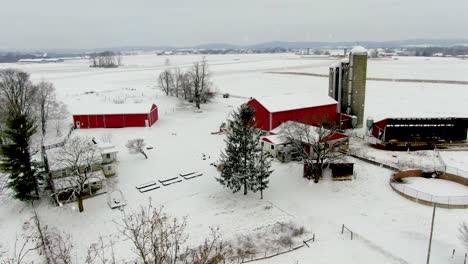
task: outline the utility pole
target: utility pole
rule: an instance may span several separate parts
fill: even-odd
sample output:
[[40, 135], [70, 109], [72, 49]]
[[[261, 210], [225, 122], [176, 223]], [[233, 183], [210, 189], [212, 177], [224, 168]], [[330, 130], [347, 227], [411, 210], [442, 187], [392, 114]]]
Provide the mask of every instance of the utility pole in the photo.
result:
[[426, 264], [429, 264], [430, 260], [431, 247], [432, 243], [433, 231], [435, 217], [436, 207], [437, 203], [434, 203], [433, 207], [433, 211], [432, 218], [430, 234], [428, 250], [427, 256], [427, 260]]

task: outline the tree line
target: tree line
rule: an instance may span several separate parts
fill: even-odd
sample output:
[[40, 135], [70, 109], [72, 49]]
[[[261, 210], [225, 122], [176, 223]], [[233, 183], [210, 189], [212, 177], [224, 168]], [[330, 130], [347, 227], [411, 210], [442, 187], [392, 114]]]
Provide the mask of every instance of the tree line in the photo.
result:
[[209, 70], [208, 63], [204, 57], [201, 61], [194, 62], [192, 66], [189, 70], [184, 72], [180, 68], [176, 67], [173, 70], [170, 65], [170, 60], [165, 61], [166, 69], [161, 72], [158, 77], [157, 82], [158, 87], [168, 96], [174, 96], [195, 104], [195, 105], [199, 110], [202, 103], [206, 103], [215, 97], [216, 93], [214, 90], [213, 84], [211, 80], [211, 73]]
[[89, 55], [90, 67], [109, 68], [114, 68], [118, 67], [122, 65], [122, 59], [121, 55], [111, 51], [106, 51], [98, 53], [93, 53]]

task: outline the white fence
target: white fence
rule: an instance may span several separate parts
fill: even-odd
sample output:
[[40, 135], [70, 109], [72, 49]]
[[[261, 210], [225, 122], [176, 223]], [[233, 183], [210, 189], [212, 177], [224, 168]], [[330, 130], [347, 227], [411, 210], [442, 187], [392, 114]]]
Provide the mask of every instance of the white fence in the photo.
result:
[[395, 181], [391, 181], [390, 183], [394, 189], [410, 197], [420, 200], [443, 205], [448, 205], [448, 206], [452, 205], [457, 206], [464, 205], [468, 205], [468, 196], [437, 196], [416, 190], [403, 184], [399, 183]]

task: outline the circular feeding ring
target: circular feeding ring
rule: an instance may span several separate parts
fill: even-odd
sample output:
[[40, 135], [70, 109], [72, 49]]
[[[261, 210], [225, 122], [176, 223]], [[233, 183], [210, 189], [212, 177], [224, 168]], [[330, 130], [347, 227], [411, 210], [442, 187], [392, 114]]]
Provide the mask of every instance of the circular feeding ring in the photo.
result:
[[427, 178], [427, 175], [439, 179], [454, 182], [468, 187], [468, 179], [454, 174], [439, 172], [435, 172], [431, 174], [424, 173], [422, 170], [408, 170], [395, 173], [390, 179], [390, 185], [393, 190], [408, 199], [421, 204], [433, 206], [435, 202], [438, 207], [449, 208], [468, 208], [468, 196], [439, 196], [420, 191], [401, 183], [404, 178], [413, 177], [422, 177]]

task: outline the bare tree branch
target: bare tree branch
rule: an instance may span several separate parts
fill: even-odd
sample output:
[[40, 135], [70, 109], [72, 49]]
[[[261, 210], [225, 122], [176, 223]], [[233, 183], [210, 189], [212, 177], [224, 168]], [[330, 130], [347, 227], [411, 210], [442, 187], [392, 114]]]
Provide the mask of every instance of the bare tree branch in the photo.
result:
[[141, 154], [146, 158], [144, 159], [148, 159], [148, 157], [144, 150], [144, 148], [146, 144], [142, 138], [136, 138], [138, 139], [133, 139], [128, 141], [126, 144], [126, 146], [131, 154]]

